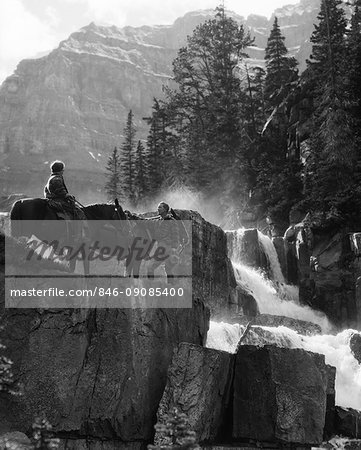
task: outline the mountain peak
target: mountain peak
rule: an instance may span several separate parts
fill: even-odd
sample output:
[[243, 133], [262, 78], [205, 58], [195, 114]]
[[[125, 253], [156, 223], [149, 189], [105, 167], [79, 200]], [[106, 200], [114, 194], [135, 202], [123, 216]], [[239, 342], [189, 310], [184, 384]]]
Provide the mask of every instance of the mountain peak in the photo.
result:
[[318, 12], [320, 7], [320, 0], [302, 0], [296, 4], [286, 5], [282, 7], [275, 10], [272, 16], [277, 16], [278, 18], [294, 16], [298, 15], [301, 16], [304, 14], [308, 14]]

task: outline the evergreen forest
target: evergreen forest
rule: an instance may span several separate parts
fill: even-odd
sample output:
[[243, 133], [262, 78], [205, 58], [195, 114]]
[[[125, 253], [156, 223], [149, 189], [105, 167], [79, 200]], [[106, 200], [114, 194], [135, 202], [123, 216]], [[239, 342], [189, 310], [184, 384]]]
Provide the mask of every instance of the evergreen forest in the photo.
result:
[[228, 15], [222, 6], [216, 8], [214, 17], [198, 26], [173, 60], [173, 87], [164, 87], [164, 98], [154, 100], [150, 117], [144, 118], [149, 126], [147, 141], [137, 140], [133, 114], [130, 110], [124, 130], [124, 141], [112, 151], [108, 161], [106, 191], [110, 199], [117, 197], [127, 204], [135, 207], [146, 199], [154, 198], [165, 189], [176, 189], [183, 186], [202, 194], [206, 198], [216, 198], [223, 215], [239, 215], [250, 213], [258, 219], [266, 219], [284, 229], [289, 223], [290, 214], [296, 211], [317, 213], [323, 224], [356, 227], [361, 225], [361, 155], [359, 150], [361, 110], [361, 0], [353, 0], [351, 19], [346, 17], [341, 0], [322, 0], [317, 23], [311, 36], [312, 52], [307, 61], [307, 69], [299, 74], [297, 59], [290, 56], [276, 16], [268, 38], [263, 67], [251, 66], [247, 58], [247, 48], [253, 44], [253, 38], [243, 27]]

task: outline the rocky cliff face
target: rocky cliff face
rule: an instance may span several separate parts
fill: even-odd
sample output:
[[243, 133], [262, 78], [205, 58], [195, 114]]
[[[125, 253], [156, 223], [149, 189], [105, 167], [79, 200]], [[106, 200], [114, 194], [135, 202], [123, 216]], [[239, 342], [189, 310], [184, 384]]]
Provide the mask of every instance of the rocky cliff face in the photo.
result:
[[297, 283], [300, 287], [299, 295], [301, 303], [308, 305], [325, 313], [332, 322], [340, 329], [349, 328], [360, 329], [361, 323], [361, 299], [360, 290], [361, 270], [359, 261], [360, 253], [360, 233], [351, 233], [346, 229], [324, 229], [317, 225], [313, 222], [291, 225], [285, 234], [285, 249], [287, 264], [287, 277], [289, 282]]
[[[0, 295], [0, 316], [3, 327], [0, 340], [7, 347], [7, 355], [13, 360], [15, 377], [24, 387], [24, 395], [15, 398], [1, 394], [0, 409], [0, 433], [16, 428], [28, 431], [38, 410], [44, 411], [60, 435], [72, 442], [78, 449], [83, 437], [99, 443], [97, 449], [105, 443], [103, 448], [116, 448], [127, 445], [138, 449], [152, 438], [155, 414], [165, 386], [167, 370], [175, 347], [182, 341], [201, 345], [205, 343], [209, 320], [209, 312], [199, 295], [193, 300], [192, 308], [154, 309], [20, 309], [4, 310], [4, 234], [1, 239]], [[46, 273], [55, 276], [54, 266]]]
[[[24, 191], [30, 195], [41, 195], [40, 186], [46, 178], [48, 162], [55, 158], [63, 158], [73, 170], [69, 172], [70, 187], [76, 192], [82, 190], [80, 183], [86, 181], [89, 191], [99, 193], [104, 183], [103, 173], [107, 157], [112, 149], [122, 141], [122, 133], [128, 111], [132, 108], [138, 129], [138, 138], [145, 138], [147, 131], [143, 118], [150, 113], [153, 97], [162, 97], [162, 86], [169, 84], [171, 75], [171, 63], [180, 47], [197, 24], [214, 15], [212, 10], [189, 13], [175, 21], [173, 25], [135, 28], [104, 27], [91, 24], [74, 33], [50, 54], [39, 59], [21, 61], [13, 75], [7, 78], [0, 88], [0, 160], [3, 183], [0, 187], [5, 193]], [[285, 7], [275, 11], [290, 50], [302, 64], [309, 51], [309, 38], [319, 6], [319, 0], [303, 0], [299, 5]], [[248, 49], [252, 64], [262, 63], [263, 55], [273, 18], [269, 21], [263, 17], [252, 15], [246, 20], [234, 14], [236, 20], [245, 24], [255, 38], [254, 46]]]
[[[158, 422], [166, 423], [165, 417], [174, 407], [187, 414], [191, 428], [195, 433], [198, 441], [214, 443], [227, 447], [231, 444], [237, 448], [244, 447], [263, 446], [269, 448], [281, 448], [283, 444], [296, 444], [303, 447], [322, 441], [327, 407], [327, 394], [330, 390], [328, 376], [330, 369], [325, 365], [323, 356], [298, 349], [288, 349], [269, 346], [261, 348], [256, 346], [242, 345], [236, 355], [188, 344], [182, 344], [176, 349], [167, 377], [167, 384], [158, 411]], [[155, 439], [158, 444], [167, 444], [157, 434]], [[333, 370], [329, 377], [334, 381], [335, 374]]]

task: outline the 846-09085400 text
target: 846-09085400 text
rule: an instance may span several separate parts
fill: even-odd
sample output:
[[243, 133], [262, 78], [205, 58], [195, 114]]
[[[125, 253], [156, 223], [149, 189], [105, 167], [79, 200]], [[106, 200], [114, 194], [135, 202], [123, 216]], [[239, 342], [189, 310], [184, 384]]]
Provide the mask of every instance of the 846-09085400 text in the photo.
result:
[[139, 297], [173, 297], [177, 296], [182, 297], [184, 294], [184, 290], [181, 286], [177, 288], [173, 287], [128, 287], [121, 289], [116, 287], [108, 288], [95, 286], [91, 289], [68, 289], [68, 290], [52, 287], [44, 289], [38, 289], [34, 288], [30, 289], [10, 289], [10, 297], [31, 297], [35, 296], [40, 297], [75, 297], [82, 297], [84, 296], [93, 297], [97, 296], [102, 297], [108, 296], [119, 297], [121, 296], [130, 297], [134, 296]]

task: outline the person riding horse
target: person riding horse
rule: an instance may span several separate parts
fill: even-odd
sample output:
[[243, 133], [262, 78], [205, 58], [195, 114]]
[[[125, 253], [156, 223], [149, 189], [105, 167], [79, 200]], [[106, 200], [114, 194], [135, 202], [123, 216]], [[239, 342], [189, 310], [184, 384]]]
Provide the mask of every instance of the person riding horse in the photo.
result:
[[[56, 160], [50, 164], [51, 174], [44, 188], [44, 196], [48, 201], [49, 207], [57, 211], [57, 213], [62, 213], [64, 219], [77, 220], [81, 220], [83, 232], [86, 234], [87, 230], [86, 217], [82, 210], [75, 205], [75, 197], [70, 194], [69, 193], [63, 177], [65, 165], [62, 161]], [[74, 238], [80, 233], [75, 223], [71, 227], [71, 231]]]

